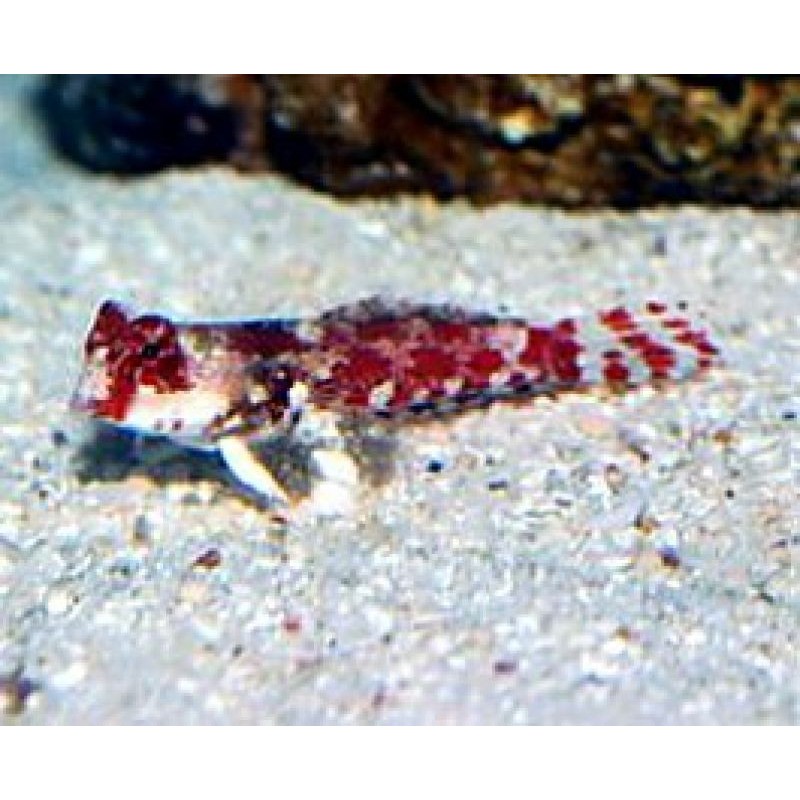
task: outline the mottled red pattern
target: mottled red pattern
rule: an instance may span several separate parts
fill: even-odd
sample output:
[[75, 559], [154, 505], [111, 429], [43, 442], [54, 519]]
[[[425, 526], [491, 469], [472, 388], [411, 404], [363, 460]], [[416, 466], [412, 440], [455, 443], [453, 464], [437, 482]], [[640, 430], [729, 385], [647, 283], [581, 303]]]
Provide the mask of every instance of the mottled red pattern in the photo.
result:
[[86, 356], [90, 356], [100, 347], [109, 345], [116, 341], [120, 336], [124, 335], [124, 331], [128, 323], [127, 316], [123, 308], [117, 303], [113, 301], [105, 301], [98, 310], [94, 322], [87, 336], [85, 347]]
[[391, 377], [393, 366], [390, 358], [367, 346], [360, 346], [354, 343], [348, 349], [350, 356], [346, 359], [337, 359], [331, 371], [330, 379], [319, 382], [319, 387], [323, 390], [323, 394], [335, 401], [337, 397], [343, 398], [345, 404], [357, 407], [368, 406], [370, 393], [374, 387], [378, 386]]
[[[225, 346], [245, 356], [256, 356], [268, 358], [281, 355], [285, 353], [296, 353], [306, 348], [297, 334], [293, 323], [280, 321], [252, 321], [226, 326], [224, 333]], [[205, 330], [215, 331], [219, 326], [211, 324], [207, 326], [195, 326], [195, 331], [201, 333]]]
[[396, 414], [401, 412], [464, 405], [515, 395], [541, 393], [604, 382], [624, 387], [647, 380], [681, 377], [711, 366], [718, 351], [705, 334], [681, 316], [669, 314], [666, 304], [651, 300], [640, 315], [618, 306], [583, 321], [567, 318], [548, 326], [445, 307], [405, 304], [387, 305], [373, 300], [335, 309], [310, 322], [272, 320], [178, 325], [156, 314], [130, 318], [115, 302], [102, 305], [86, 342], [87, 359], [104, 360], [108, 386], [105, 396], [93, 399], [92, 412], [122, 422], [135, 392], [144, 385], [159, 394], [189, 389], [199, 381], [212, 381], [214, 390], [230, 394], [230, 409], [223, 417], [209, 421], [209, 430], [219, 429], [225, 419], [239, 418], [247, 428], [283, 419], [291, 401], [293, 384], [305, 383], [311, 406], [346, 413]]
[[[308, 377], [312, 401], [318, 406], [390, 413], [411, 408], [426, 408], [440, 401], [471, 401], [481, 393], [500, 393], [541, 384], [575, 385], [581, 379], [577, 359], [581, 348], [576, 340], [577, 326], [573, 320], [563, 320], [551, 328], [530, 326], [522, 320], [504, 319], [443, 307], [400, 305], [391, 308], [372, 301], [332, 311], [322, 317], [319, 341], [298, 357], [300, 363], [309, 362]], [[515, 338], [523, 345], [520, 353], [503, 350], [502, 341]]]
[[[688, 319], [681, 317], [662, 317], [669, 310], [665, 304], [651, 300], [645, 307], [646, 313], [652, 317], [667, 338], [663, 340], [640, 328], [635, 317], [627, 309], [619, 308], [598, 314], [599, 321], [618, 337], [618, 341], [645, 363], [653, 379], [671, 378], [678, 362], [677, 345], [693, 352], [696, 369], [705, 369], [711, 366], [718, 350], [708, 339], [704, 331], [693, 330]], [[630, 372], [621, 359], [622, 354], [610, 356], [608, 350], [603, 356], [608, 360], [603, 369], [604, 377], [611, 382], [628, 381]]]
[[132, 398], [140, 386], [150, 386], [159, 394], [189, 389], [190, 385], [187, 358], [178, 341], [177, 327], [166, 318], [155, 315], [145, 315], [130, 319], [121, 305], [108, 301], [101, 306], [87, 338], [86, 353], [89, 358], [95, 356], [101, 348], [107, 348], [103, 360], [107, 379], [106, 396], [95, 398], [91, 411], [97, 415], [123, 422]]

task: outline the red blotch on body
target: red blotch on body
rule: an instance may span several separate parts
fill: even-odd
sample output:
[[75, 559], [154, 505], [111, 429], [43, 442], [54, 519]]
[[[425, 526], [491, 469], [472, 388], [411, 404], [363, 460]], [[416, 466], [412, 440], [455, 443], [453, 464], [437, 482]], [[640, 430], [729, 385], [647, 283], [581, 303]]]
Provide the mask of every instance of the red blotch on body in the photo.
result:
[[677, 363], [677, 357], [675, 351], [656, 342], [651, 341], [641, 350], [640, 355], [650, 370], [653, 377], [658, 378], [667, 378]]
[[576, 384], [580, 381], [581, 371], [577, 361], [578, 356], [582, 349], [578, 342], [572, 339], [554, 339], [551, 344], [550, 353], [550, 361], [554, 377], [560, 382], [568, 384]]
[[576, 321], [570, 318], [564, 318], [555, 324], [552, 329], [553, 334], [559, 337], [567, 338], [576, 336], [578, 331]]
[[173, 347], [160, 356], [152, 363], [146, 363], [142, 365], [140, 375], [141, 383], [152, 386], [161, 391], [176, 391], [189, 388], [188, 372], [186, 358]]
[[626, 383], [630, 380], [630, 373], [629, 369], [625, 363], [615, 359], [610, 361], [603, 366], [603, 376], [606, 381], [613, 384]]
[[446, 345], [458, 348], [467, 346], [472, 341], [475, 329], [466, 323], [460, 322], [447, 322], [437, 321], [433, 327], [436, 340], [441, 342]]
[[87, 398], [84, 402], [88, 411], [98, 416], [119, 421], [124, 420], [131, 402], [140, 386], [145, 385], [160, 393], [180, 391], [190, 388], [189, 370], [187, 358], [179, 342], [175, 325], [163, 317], [151, 314], [129, 319], [123, 308], [109, 300], [100, 307], [86, 343], [87, 356], [92, 357], [101, 348], [105, 348], [102, 358], [107, 383], [103, 397]]
[[630, 312], [623, 307], [618, 307], [613, 309], [599, 313], [598, 318], [602, 325], [614, 331], [621, 332], [635, 329], [637, 327], [634, 319]]
[[690, 324], [687, 319], [680, 317], [675, 317], [671, 318], [665, 319], [660, 322], [662, 328], [667, 329], [684, 329], [688, 328]]
[[371, 391], [391, 378], [393, 370], [392, 360], [370, 347], [353, 347], [341, 352], [339, 361], [332, 367], [329, 390], [342, 397], [346, 403], [355, 407], [368, 407]]
[[529, 327], [527, 331], [527, 341], [525, 347], [518, 357], [519, 366], [540, 367], [543, 371], [546, 367], [550, 346], [553, 340], [553, 334], [551, 329], [542, 327]]
[[436, 386], [445, 380], [454, 376], [458, 371], [458, 366], [455, 358], [451, 352], [439, 347], [427, 346], [413, 349], [408, 354], [409, 361], [408, 374], [413, 382], [423, 386]]
[[128, 318], [123, 306], [113, 301], [105, 301], [98, 310], [91, 329], [87, 337], [85, 350], [87, 355], [91, 355], [96, 349], [102, 346], [108, 346], [117, 340], [124, 332], [128, 324]]
[[651, 341], [650, 336], [644, 332], [637, 332], [624, 335], [620, 337], [619, 341], [626, 346], [638, 352], [643, 350], [648, 346]]
[[278, 323], [270, 323], [248, 322], [230, 326], [225, 333], [225, 345], [231, 350], [246, 356], [260, 356], [264, 358], [269, 358], [288, 353], [295, 353], [307, 349], [308, 345], [303, 343], [289, 325]]
[[693, 347], [697, 352], [707, 356], [712, 356], [718, 353], [717, 348], [709, 342], [705, 333], [701, 331], [694, 331], [688, 330], [678, 334], [673, 337], [675, 342]]
[[89, 410], [101, 417], [121, 421], [125, 418], [129, 406], [136, 389], [135, 383], [121, 376], [111, 383], [108, 396], [101, 399], [97, 399]]
[[335, 369], [349, 381], [363, 385], [373, 387], [387, 380], [392, 375], [393, 363], [389, 358], [368, 347], [354, 347], [346, 353], [346, 360], [338, 365]]
[[472, 355], [466, 365], [466, 369], [470, 372], [489, 378], [502, 368], [505, 362], [504, 357], [498, 351], [490, 349], [485, 349], [479, 351]]

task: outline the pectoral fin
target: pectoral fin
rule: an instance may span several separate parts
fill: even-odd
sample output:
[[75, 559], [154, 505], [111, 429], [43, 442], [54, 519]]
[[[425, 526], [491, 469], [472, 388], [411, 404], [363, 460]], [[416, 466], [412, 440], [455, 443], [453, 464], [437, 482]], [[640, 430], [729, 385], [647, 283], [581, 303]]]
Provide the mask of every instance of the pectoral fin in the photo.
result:
[[248, 488], [255, 492], [271, 505], [289, 506], [290, 502], [289, 496], [273, 475], [266, 465], [256, 456], [245, 438], [230, 435], [219, 440], [218, 444], [220, 452], [227, 466], [239, 481]]
[[259, 457], [251, 442], [246, 437], [230, 436], [218, 440], [219, 450], [227, 466], [242, 485], [255, 493], [270, 506], [279, 506], [279, 514], [287, 519], [300, 520], [306, 518], [346, 516], [353, 512], [358, 483], [358, 469], [352, 457], [344, 451], [319, 447], [310, 455], [318, 473], [318, 479], [309, 495], [298, 502], [293, 501], [285, 489]]

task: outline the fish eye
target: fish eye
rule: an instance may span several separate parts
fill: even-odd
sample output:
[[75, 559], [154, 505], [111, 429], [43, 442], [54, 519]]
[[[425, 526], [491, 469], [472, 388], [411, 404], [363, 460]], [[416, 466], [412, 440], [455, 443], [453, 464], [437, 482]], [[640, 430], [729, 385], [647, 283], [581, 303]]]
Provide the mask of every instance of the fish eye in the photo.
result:
[[140, 357], [146, 360], [154, 360], [159, 356], [160, 348], [158, 344], [153, 342], [148, 342], [143, 345], [140, 350]]

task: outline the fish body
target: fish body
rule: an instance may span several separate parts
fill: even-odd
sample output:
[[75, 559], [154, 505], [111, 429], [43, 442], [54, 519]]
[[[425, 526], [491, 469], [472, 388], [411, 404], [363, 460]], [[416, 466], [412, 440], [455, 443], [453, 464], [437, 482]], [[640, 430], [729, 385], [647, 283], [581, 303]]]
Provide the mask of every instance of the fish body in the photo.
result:
[[[607, 384], [623, 389], [654, 380], [681, 379], [705, 370], [717, 361], [718, 352], [704, 331], [660, 302], [648, 302], [639, 314], [618, 306], [580, 319], [566, 318], [547, 325], [451, 307], [371, 300], [337, 308], [311, 319], [176, 322], [157, 314], [134, 315], [116, 301], [105, 301], [97, 312], [85, 342], [83, 371], [71, 407], [99, 419], [146, 433], [165, 435], [185, 445], [219, 450], [238, 477], [257, 491], [285, 501], [285, 493], [249, 455], [249, 440], [294, 431], [308, 416], [329, 421], [318, 426], [329, 440], [337, 418], [390, 418], [457, 410], [496, 401]], [[336, 444], [320, 459], [352, 481], [354, 470]]]

